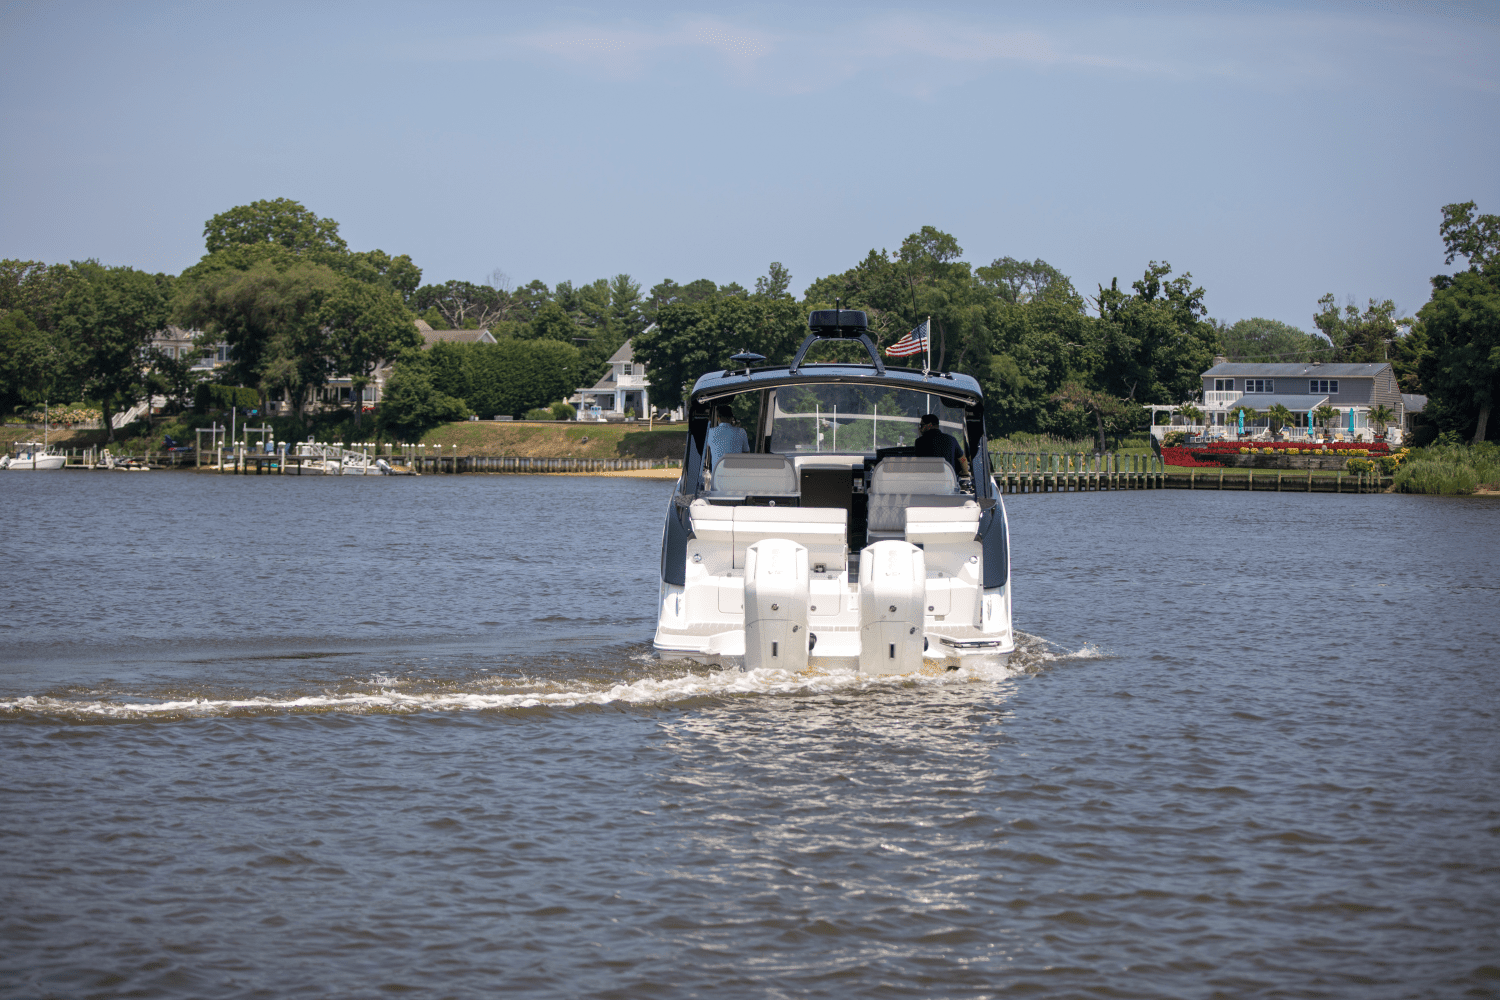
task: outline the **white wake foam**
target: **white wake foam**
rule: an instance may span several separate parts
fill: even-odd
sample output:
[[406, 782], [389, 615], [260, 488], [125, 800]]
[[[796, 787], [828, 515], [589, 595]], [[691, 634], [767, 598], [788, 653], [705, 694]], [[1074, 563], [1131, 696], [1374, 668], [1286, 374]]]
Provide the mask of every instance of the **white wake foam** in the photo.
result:
[[930, 667], [916, 674], [873, 676], [850, 670], [813, 670], [798, 672], [771, 669], [688, 672], [673, 676], [653, 676], [611, 685], [570, 682], [550, 683], [528, 678], [500, 678], [471, 681], [451, 689], [407, 690], [421, 685], [382, 673], [369, 678], [367, 690], [330, 692], [292, 697], [270, 696], [160, 700], [137, 696], [60, 698], [48, 696], [26, 696], [0, 701], [0, 714], [24, 713], [78, 717], [137, 718], [191, 717], [235, 714], [348, 712], [361, 714], [565, 708], [592, 705], [668, 705], [692, 700], [760, 696], [809, 696], [886, 690], [914, 685], [936, 687], [1000, 681], [1049, 661], [1104, 656], [1091, 645], [1072, 653], [1034, 636], [1019, 634], [1020, 644], [1008, 667], [967, 667], [952, 672]]

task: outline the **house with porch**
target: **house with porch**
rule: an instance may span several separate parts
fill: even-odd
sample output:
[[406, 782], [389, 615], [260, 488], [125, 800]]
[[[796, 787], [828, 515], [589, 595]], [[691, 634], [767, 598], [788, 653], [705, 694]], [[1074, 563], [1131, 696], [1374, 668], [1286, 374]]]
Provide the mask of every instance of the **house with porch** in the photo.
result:
[[628, 341], [608, 359], [609, 369], [593, 387], [579, 388], [574, 398], [577, 409], [576, 420], [595, 420], [623, 419], [630, 410], [637, 416], [649, 415], [649, 383], [646, 378], [645, 366], [633, 360], [632, 341]]
[[1342, 439], [1374, 441], [1378, 429], [1368, 414], [1383, 404], [1394, 416], [1386, 425], [1386, 436], [1398, 442], [1407, 423], [1405, 412], [1407, 406], [1390, 363], [1264, 363], [1230, 362], [1219, 356], [1212, 367], [1202, 373], [1204, 425], [1190, 424], [1176, 412], [1179, 407], [1155, 407], [1173, 413], [1172, 426], [1217, 437], [1229, 437], [1238, 434], [1238, 420], [1233, 411], [1240, 407], [1251, 407], [1261, 415], [1245, 422], [1245, 432], [1269, 434], [1269, 419], [1263, 414], [1278, 403], [1293, 413], [1294, 421], [1283, 428], [1283, 437], [1306, 438], [1315, 434], [1313, 412], [1326, 405], [1338, 415], [1325, 423], [1331, 433]]

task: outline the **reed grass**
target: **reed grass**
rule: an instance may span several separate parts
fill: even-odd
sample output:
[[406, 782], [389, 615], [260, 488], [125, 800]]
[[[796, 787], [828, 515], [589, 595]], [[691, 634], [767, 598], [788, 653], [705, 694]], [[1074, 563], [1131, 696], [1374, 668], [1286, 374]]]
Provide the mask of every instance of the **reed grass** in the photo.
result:
[[1399, 492], [1438, 495], [1471, 495], [1481, 487], [1500, 489], [1500, 447], [1489, 441], [1476, 445], [1440, 445], [1413, 450], [1402, 464], [1394, 479], [1394, 489]]

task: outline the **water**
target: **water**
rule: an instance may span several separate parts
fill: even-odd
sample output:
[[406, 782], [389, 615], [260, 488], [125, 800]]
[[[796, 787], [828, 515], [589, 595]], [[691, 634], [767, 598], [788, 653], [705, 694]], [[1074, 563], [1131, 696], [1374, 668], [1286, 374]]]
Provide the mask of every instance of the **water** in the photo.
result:
[[1, 475], [6, 559], [0, 566], [0, 997], [532, 996], [537, 997], [1491, 997], [1500, 995], [1500, 749], [1496, 671], [1500, 502], [1490, 499], [1159, 492], [1011, 497], [1017, 625], [1029, 635], [1011, 673], [887, 679], [726, 673], [657, 662], [648, 655], [665, 482], [577, 477], [261, 478], [63, 473]]

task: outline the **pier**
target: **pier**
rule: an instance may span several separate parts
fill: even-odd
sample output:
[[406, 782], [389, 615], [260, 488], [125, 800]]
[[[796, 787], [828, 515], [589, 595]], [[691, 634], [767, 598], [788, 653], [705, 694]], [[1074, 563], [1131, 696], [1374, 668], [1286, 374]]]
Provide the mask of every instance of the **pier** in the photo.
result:
[[993, 473], [1002, 493], [1070, 493], [1118, 490], [1171, 489], [1360, 494], [1385, 492], [1393, 478], [1374, 474], [1353, 474], [1315, 475], [1312, 471], [1250, 470], [1230, 470], [1223, 468], [1185, 468], [1168, 466], [1154, 455], [1135, 455], [1070, 453], [991, 453]]

